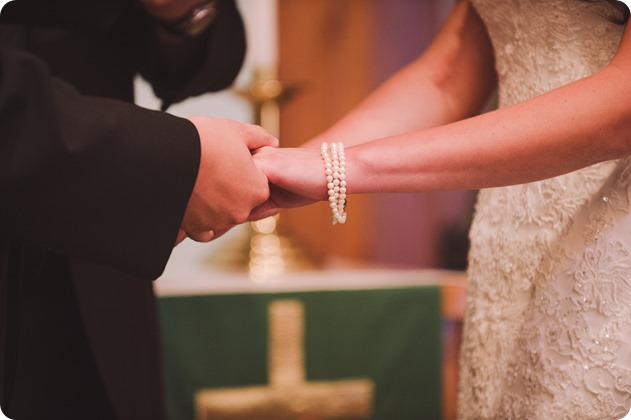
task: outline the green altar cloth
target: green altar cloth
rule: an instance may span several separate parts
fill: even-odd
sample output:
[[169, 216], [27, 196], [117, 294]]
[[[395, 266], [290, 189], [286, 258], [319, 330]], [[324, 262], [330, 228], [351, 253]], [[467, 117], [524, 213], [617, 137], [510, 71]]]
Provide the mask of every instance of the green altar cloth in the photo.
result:
[[[239, 291], [235, 293], [162, 294], [159, 300], [169, 420], [195, 420], [195, 393], [204, 389], [252, 387], [264, 387], [269, 383], [268, 366], [269, 305], [273, 302], [291, 300], [300, 302], [304, 310], [304, 369], [307, 382], [332, 381], [361, 378], [370, 379], [374, 385], [370, 414], [362, 417], [382, 420], [441, 419], [441, 315], [439, 286], [421, 280], [417, 286], [409, 282], [397, 286], [396, 275], [384, 270], [380, 287], [354, 287], [349, 290], [287, 290]], [[389, 275], [395, 276], [395, 281], [389, 282]]]

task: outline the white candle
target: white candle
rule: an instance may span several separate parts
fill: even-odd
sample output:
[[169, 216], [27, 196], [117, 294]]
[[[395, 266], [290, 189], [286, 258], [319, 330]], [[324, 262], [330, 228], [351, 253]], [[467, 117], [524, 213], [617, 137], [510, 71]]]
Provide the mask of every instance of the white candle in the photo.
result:
[[248, 45], [248, 58], [252, 65], [257, 69], [276, 69], [278, 58], [278, 31], [277, 0], [242, 0], [241, 3], [246, 29]]

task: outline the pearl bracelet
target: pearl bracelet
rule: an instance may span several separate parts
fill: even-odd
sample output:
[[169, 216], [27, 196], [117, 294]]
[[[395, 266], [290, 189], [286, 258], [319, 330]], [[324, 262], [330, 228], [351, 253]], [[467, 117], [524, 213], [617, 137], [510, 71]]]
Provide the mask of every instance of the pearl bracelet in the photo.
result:
[[321, 155], [323, 160], [329, 200], [329, 204], [332, 216], [331, 223], [334, 225], [338, 223], [342, 224], [346, 222], [347, 215], [345, 210], [346, 204], [346, 164], [344, 150], [344, 145], [340, 142], [328, 144], [327, 142], [323, 142], [321, 146]]

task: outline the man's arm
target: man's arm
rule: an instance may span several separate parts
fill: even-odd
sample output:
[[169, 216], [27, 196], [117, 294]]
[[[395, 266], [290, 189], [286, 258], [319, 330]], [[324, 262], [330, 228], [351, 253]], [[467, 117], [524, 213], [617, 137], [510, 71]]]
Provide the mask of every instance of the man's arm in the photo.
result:
[[32, 56], [6, 49], [0, 49], [0, 235], [44, 247], [106, 265], [147, 278], [155, 278], [162, 272], [171, 251], [196, 179], [200, 156], [199, 134], [191, 122], [156, 111], [150, 111], [123, 102], [81, 96], [67, 84], [50, 77], [45, 66]]

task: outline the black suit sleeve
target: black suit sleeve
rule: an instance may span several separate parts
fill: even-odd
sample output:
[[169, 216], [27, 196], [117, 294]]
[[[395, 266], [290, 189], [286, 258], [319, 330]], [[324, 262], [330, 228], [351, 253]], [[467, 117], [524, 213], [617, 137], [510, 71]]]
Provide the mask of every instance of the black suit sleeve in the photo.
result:
[[190, 121], [114, 100], [81, 96], [69, 85], [50, 76], [45, 65], [33, 56], [0, 47], [0, 237], [18, 240], [105, 265], [145, 278], [155, 278], [160, 275], [171, 252], [198, 169], [200, 152], [198, 133]]

